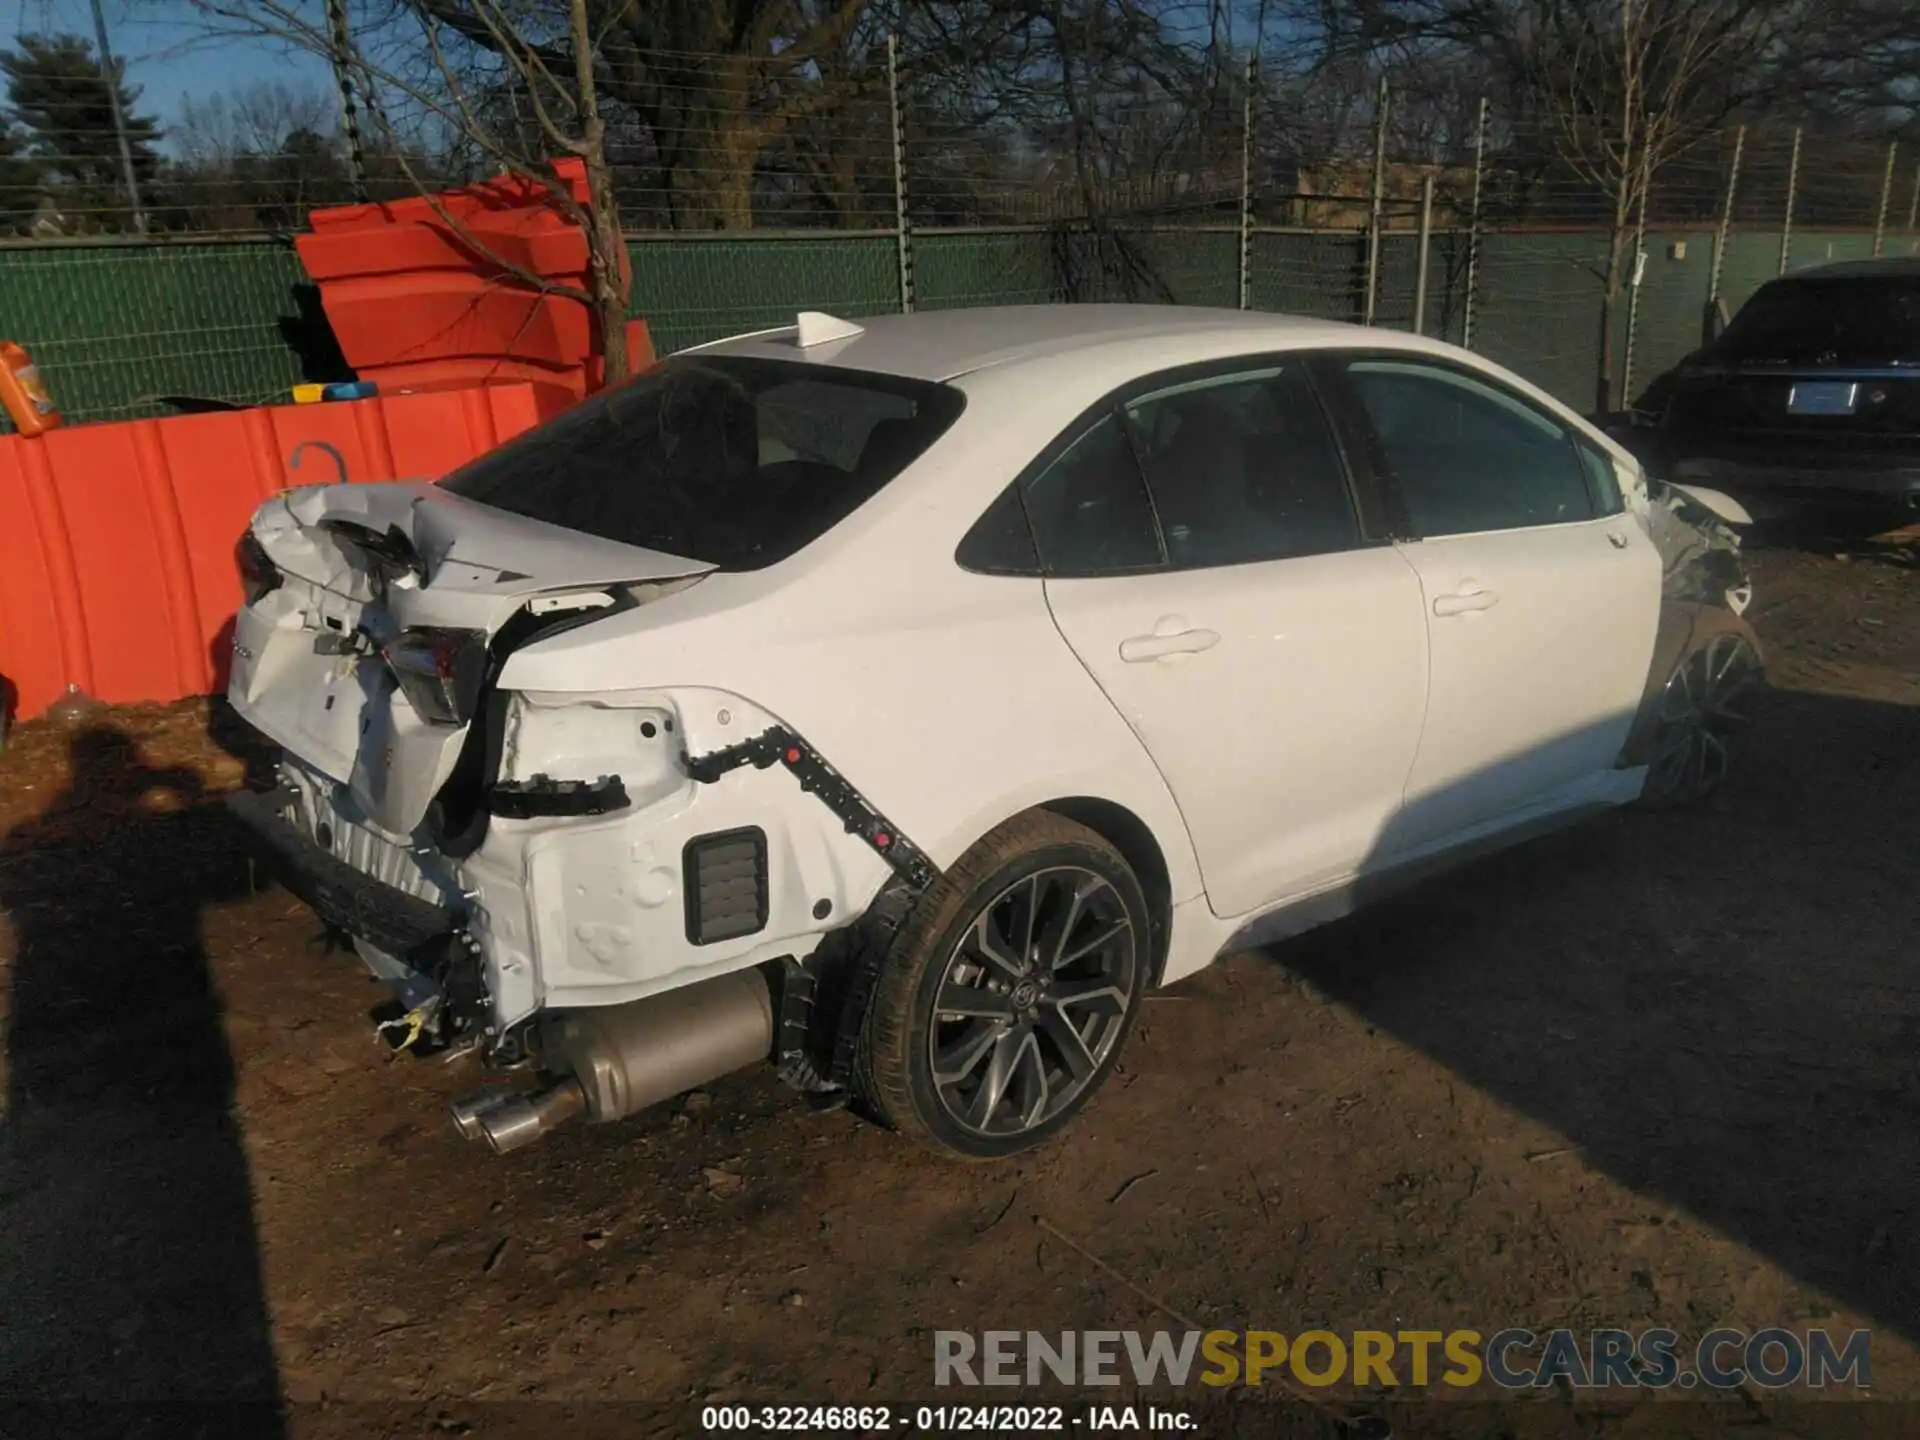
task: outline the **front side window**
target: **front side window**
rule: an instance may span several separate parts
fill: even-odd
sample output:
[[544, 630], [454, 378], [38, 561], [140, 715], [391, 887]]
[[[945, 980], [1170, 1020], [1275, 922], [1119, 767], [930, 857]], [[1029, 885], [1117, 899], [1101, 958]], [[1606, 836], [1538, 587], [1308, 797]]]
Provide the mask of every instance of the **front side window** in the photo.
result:
[[949, 428], [965, 404], [953, 387], [812, 364], [721, 356], [687, 356], [667, 360], [625, 384], [603, 392], [453, 473], [443, 488], [472, 500], [572, 530], [733, 570], [757, 569], [786, 558], [833, 528], [913, 462]]
[[1340, 454], [1302, 366], [1295, 364], [1191, 381], [1129, 402], [1125, 412], [1164, 534], [1169, 563], [1177, 567], [1215, 566], [1327, 553], [1357, 545], [1359, 533]]
[[1583, 521], [1600, 513], [1590, 489], [1596, 482], [1579, 456], [1569, 429], [1528, 403], [1491, 384], [1440, 366], [1397, 359], [1356, 358], [1346, 362], [1345, 371], [1379, 441], [1380, 455], [1400, 495], [1416, 536], [1435, 537]]
[[1624, 509], [1624, 497], [1616, 464], [1611, 456], [1582, 437], [1576, 437], [1574, 443], [1588, 481], [1589, 497], [1596, 517], [1615, 515]]

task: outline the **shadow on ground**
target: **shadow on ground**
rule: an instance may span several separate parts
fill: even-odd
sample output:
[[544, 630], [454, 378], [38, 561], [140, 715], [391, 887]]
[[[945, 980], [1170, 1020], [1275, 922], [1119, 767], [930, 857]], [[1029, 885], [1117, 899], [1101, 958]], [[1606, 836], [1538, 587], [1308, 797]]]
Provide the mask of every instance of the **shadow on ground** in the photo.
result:
[[[1778, 692], [1768, 697], [1745, 769], [1708, 811], [1619, 815], [1490, 861], [1347, 922], [1273, 949], [1272, 958], [1501, 1102], [1556, 1129], [1593, 1164], [1652, 1201], [1677, 1205], [1785, 1270], [1910, 1337], [1920, 1336], [1920, 1198], [1920, 902], [1912, 878], [1920, 843], [1920, 707]], [[1725, 1317], [1696, 1313], [1702, 1329]]]
[[150, 769], [126, 732], [96, 723], [72, 735], [70, 780], [37, 816], [0, 839], [0, 904], [15, 931], [7, 1051], [7, 1108], [0, 1148], [8, 1261], [0, 1267], [0, 1393], [15, 1401], [258, 1401], [245, 1432], [270, 1436], [279, 1430], [277, 1373], [263, 1289], [248, 1167], [233, 1109], [235, 1072], [201, 938], [202, 907], [247, 893], [248, 871], [221, 807], [202, 803], [202, 780], [190, 769]]

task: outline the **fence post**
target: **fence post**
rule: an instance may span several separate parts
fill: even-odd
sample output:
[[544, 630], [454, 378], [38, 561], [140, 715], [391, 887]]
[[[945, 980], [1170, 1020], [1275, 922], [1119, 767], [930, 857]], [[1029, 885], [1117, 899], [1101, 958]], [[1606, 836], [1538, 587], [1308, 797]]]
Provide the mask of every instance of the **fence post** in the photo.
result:
[[344, 135], [347, 143], [346, 166], [352, 194], [356, 201], [365, 202], [368, 198], [361, 141], [350, 65], [351, 49], [345, 0], [326, 0], [330, 58], [340, 99]]
[[1419, 224], [1412, 331], [1416, 335], [1423, 335], [1429, 281], [1429, 255], [1431, 238], [1434, 177], [1430, 170], [1423, 178]]
[[1897, 153], [1897, 140], [1889, 140], [1882, 187], [1877, 214], [1872, 253], [1877, 259], [1883, 252], [1886, 223], [1892, 189]]
[[1802, 135], [1801, 129], [1797, 126], [1793, 132], [1786, 200], [1778, 268], [1778, 274], [1785, 274], [1789, 263]]
[[892, 150], [892, 167], [896, 214], [896, 238], [898, 265], [900, 305], [902, 313], [912, 313], [915, 303], [911, 241], [906, 186], [906, 168], [899, 88], [899, 73], [896, 37], [889, 32], [886, 49]]
[[1378, 86], [1376, 112], [1374, 161], [1366, 265], [1363, 323], [1369, 326], [1375, 324], [1376, 316], [1383, 211], [1385, 158], [1389, 97], [1387, 79], [1382, 75]]
[[1734, 152], [1729, 173], [1722, 213], [1716, 237], [1710, 273], [1706, 324], [1708, 331], [1706, 338], [1710, 339], [1713, 320], [1720, 297], [1720, 285], [1744, 148], [1745, 125], [1737, 128]]
[[1619, 391], [1613, 402], [1623, 410], [1631, 407], [1632, 385], [1641, 291], [1647, 257], [1645, 245], [1647, 204], [1651, 177], [1650, 150], [1643, 145], [1634, 241], [1635, 251], [1630, 284], [1627, 323]]
[[1481, 239], [1482, 182], [1489, 110], [1489, 100], [1483, 95], [1479, 102], [1474, 147], [1474, 163], [1470, 210], [1462, 343], [1463, 348], [1471, 350], [1477, 299], [1477, 286]]
[[1254, 90], [1257, 73], [1257, 50], [1249, 54], [1245, 71], [1245, 93], [1243, 101], [1243, 130], [1238, 269], [1238, 307], [1242, 310], [1251, 309], [1251, 254], [1253, 227], [1252, 208], [1252, 166], [1254, 147]]
[[1907, 227], [1910, 236], [1920, 236], [1920, 166], [1916, 166], [1912, 199], [1910, 205]]

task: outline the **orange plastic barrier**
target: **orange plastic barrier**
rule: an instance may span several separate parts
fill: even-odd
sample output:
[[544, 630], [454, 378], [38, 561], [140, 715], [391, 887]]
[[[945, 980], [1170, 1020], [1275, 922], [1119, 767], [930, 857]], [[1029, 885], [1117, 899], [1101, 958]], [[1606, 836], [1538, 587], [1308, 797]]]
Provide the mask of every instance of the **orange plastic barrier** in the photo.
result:
[[[589, 251], [586, 237], [545, 185], [511, 174], [429, 197], [316, 209], [310, 215], [311, 233], [296, 236], [295, 247], [321, 301], [344, 356], [361, 379], [375, 381], [388, 393], [396, 388], [524, 381], [539, 387], [543, 406], [555, 411], [599, 388], [603, 378], [588, 305], [542, 288], [541, 282], [589, 288]], [[571, 156], [554, 163], [556, 175], [576, 205], [587, 205], [589, 194], [584, 165]], [[623, 336], [632, 369], [652, 362], [652, 347], [643, 321], [632, 321]]]
[[36, 438], [0, 436], [0, 678], [15, 690], [18, 718], [35, 717], [72, 684], [106, 702], [168, 701], [224, 688], [229, 657], [226, 633], [241, 596], [232, 552], [248, 518], [263, 499], [289, 485], [440, 476], [542, 418], [534, 389], [516, 384], [63, 428]]

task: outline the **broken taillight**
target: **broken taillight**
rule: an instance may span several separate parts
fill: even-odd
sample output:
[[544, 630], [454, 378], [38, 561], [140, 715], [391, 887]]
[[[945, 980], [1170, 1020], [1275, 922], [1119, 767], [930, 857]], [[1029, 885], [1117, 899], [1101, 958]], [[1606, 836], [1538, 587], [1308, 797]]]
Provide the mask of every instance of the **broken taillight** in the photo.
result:
[[247, 529], [236, 545], [235, 558], [245, 603], [251, 606], [280, 587], [283, 578], [282, 573], [252, 531]]
[[404, 695], [420, 717], [433, 724], [464, 725], [471, 719], [477, 706], [486, 668], [486, 635], [482, 631], [433, 627], [407, 629], [383, 646], [381, 652]]

